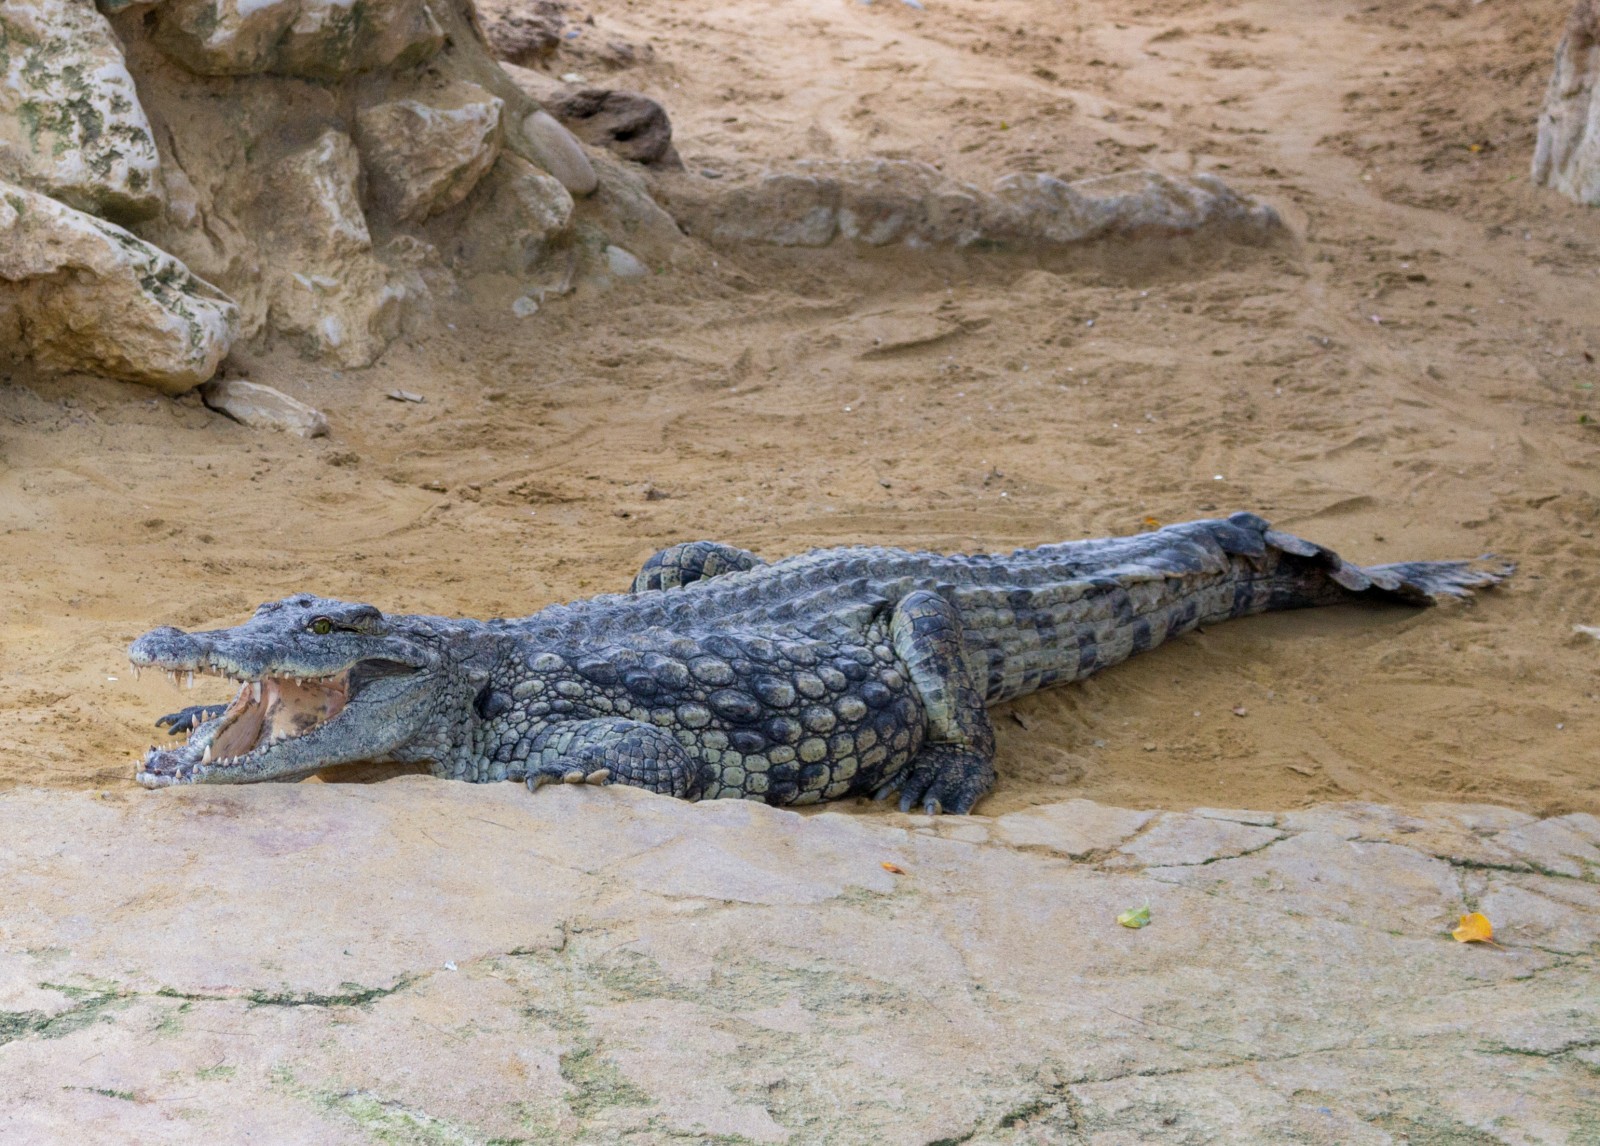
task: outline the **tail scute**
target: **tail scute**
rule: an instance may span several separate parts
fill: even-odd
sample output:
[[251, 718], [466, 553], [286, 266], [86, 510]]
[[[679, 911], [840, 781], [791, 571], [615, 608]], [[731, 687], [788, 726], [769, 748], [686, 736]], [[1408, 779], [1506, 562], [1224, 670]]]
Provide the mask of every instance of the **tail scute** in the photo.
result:
[[[1364, 567], [1346, 561], [1331, 549], [1270, 527], [1261, 521], [1263, 541], [1267, 546], [1321, 569], [1330, 581], [1353, 594], [1385, 596], [1412, 604], [1426, 605], [1435, 604], [1448, 597], [1470, 598], [1474, 590], [1496, 586], [1512, 575], [1516, 566], [1488, 554], [1475, 560], [1397, 563]], [[1248, 526], [1244, 518], [1260, 521], [1252, 515], [1239, 514], [1229, 519], [1229, 525]]]
[[1511, 576], [1517, 567], [1512, 563], [1499, 561], [1490, 554], [1473, 561], [1417, 562], [1391, 564], [1371, 567], [1364, 570], [1375, 586], [1404, 600], [1426, 604], [1434, 604], [1447, 597], [1470, 598], [1475, 589], [1495, 587]]

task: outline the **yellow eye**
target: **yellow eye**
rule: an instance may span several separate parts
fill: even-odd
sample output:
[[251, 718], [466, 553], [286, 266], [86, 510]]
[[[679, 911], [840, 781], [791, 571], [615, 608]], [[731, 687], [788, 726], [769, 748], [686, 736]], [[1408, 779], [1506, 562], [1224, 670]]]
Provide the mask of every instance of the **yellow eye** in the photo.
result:
[[332, 622], [326, 618], [318, 618], [310, 624], [310, 630], [314, 633], [320, 635], [325, 635], [330, 633], [333, 629]]

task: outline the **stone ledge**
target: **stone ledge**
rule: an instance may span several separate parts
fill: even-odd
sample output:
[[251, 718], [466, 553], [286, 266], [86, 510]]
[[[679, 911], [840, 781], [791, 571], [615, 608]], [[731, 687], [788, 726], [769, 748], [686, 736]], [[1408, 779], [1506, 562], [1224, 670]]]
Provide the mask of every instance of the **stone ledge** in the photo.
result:
[[[201, 1141], [250, 1133], [264, 1140], [367, 1141], [379, 1136], [477, 1142], [540, 1133], [559, 1141], [660, 1140], [696, 1134], [762, 1142], [852, 1141], [1117, 1142], [1170, 1133], [1239, 1141], [1390, 1142], [1395, 1128], [1480, 1140], [1561, 1139], [1600, 1116], [1591, 1066], [1600, 1007], [1591, 990], [1600, 931], [1591, 816], [1539, 820], [1491, 807], [1334, 805], [1292, 813], [1140, 813], [1077, 800], [995, 818], [787, 812], [728, 800], [694, 806], [626, 789], [481, 787], [411, 776], [372, 786], [314, 784], [110, 793], [19, 789], [0, 793], [0, 832], [9, 843], [0, 901], [0, 1138]], [[1458, 911], [1489, 912], [1502, 946], [1460, 945], [1447, 935]], [[1522, 863], [1497, 866], [1449, 857], [1470, 839]], [[1148, 901], [1154, 921], [1139, 932], [1117, 926], [1115, 913]]]

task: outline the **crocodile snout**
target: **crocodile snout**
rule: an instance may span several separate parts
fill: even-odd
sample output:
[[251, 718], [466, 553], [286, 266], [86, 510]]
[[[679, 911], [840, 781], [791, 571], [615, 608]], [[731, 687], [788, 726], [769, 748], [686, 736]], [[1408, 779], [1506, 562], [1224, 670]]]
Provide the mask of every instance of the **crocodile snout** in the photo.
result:
[[187, 633], [177, 628], [168, 626], [155, 629], [138, 638], [129, 649], [130, 661], [137, 666], [157, 666], [169, 669], [196, 669], [202, 666], [211, 652], [211, 643], [198, 636]]

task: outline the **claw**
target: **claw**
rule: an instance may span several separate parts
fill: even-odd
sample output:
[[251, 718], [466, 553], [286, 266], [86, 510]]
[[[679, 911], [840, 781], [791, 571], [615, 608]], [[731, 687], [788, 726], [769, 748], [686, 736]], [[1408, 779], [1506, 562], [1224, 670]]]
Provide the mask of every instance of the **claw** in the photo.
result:
[[584, 782], [585, 776], [581, 770], [574, 769], [566, 772], [561, 778], [563, 782], [570, 784], [576, 784]]
[[588, 774], [585, 778], [586, 782], [593, 785], [603, 785], [609, 781], [611, 773], [609, 769], [602, 768]]
[[552, 779], [549, 775], [542, 772], [531, 772], [527, 775], [525, 783], [530, 791], [534, 791]]

